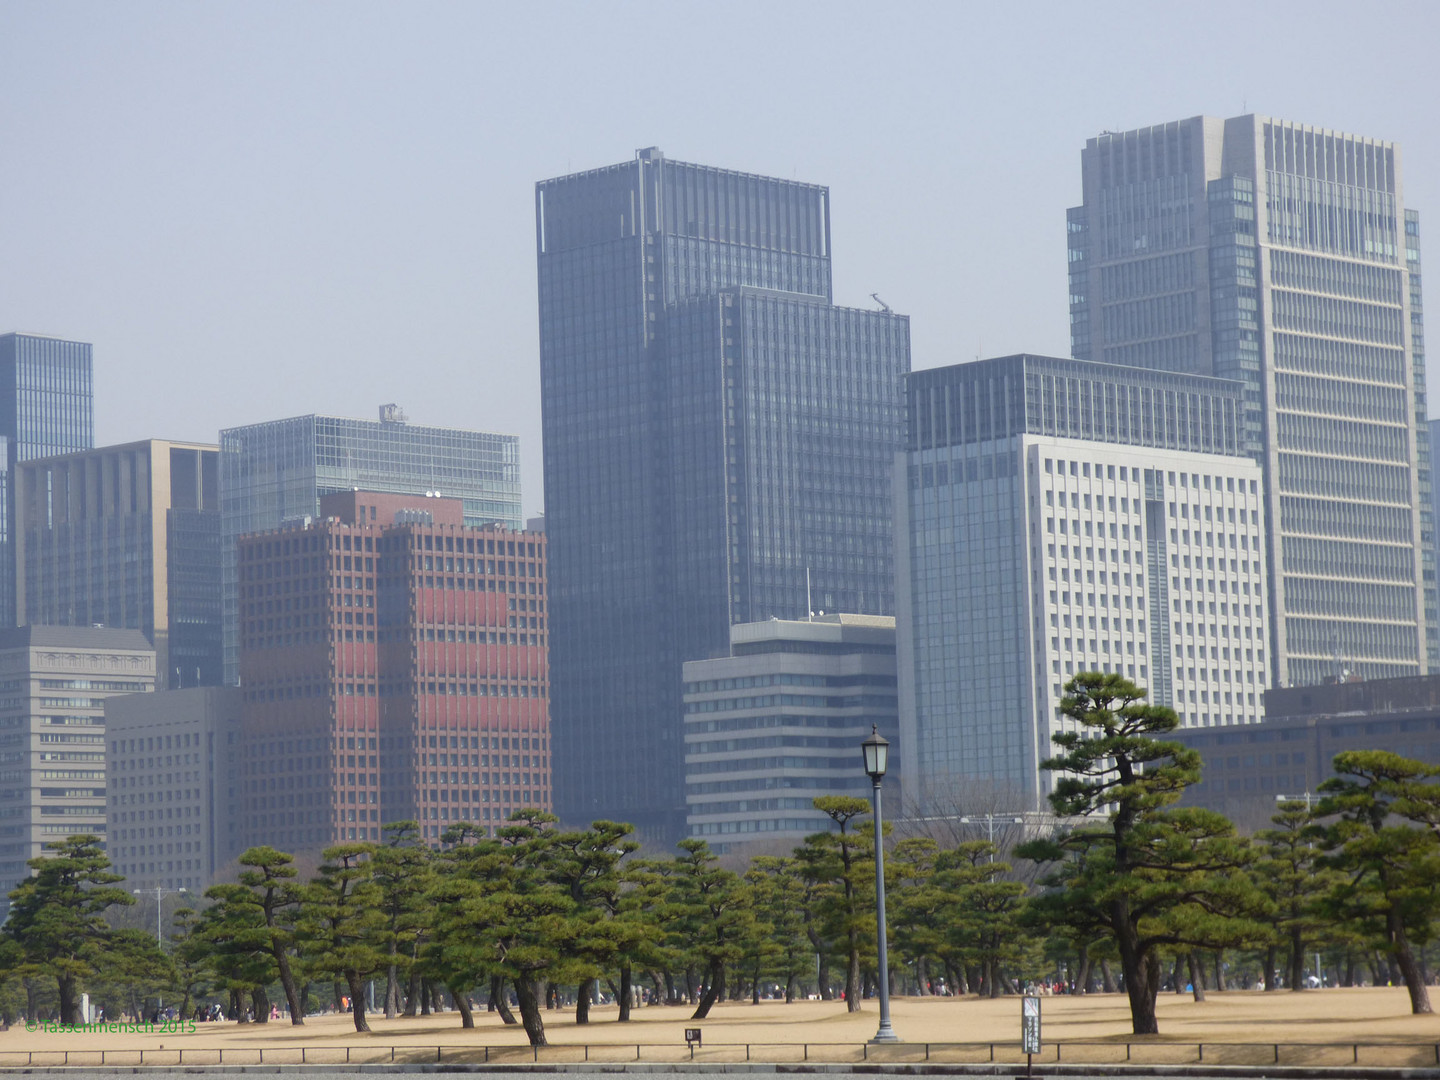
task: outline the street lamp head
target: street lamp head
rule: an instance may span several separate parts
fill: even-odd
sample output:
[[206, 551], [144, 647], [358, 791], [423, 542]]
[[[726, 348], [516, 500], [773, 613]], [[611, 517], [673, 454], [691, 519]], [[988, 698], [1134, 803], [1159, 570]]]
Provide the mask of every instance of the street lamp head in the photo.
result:
[[872, 725], [872, 735], [862, 743], [862, 748], [865, 771], [874, 783], [879, 783], [887, 772], [888, 762], [889, 741], [878, 735], [878, 726]]

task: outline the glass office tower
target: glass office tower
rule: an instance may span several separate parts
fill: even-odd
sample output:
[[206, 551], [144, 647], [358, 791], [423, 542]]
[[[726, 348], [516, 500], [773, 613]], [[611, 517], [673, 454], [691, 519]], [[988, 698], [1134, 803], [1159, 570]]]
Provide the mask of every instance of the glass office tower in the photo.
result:
[[0, 435], [5, 441], [5, 472], [0, 519], [0, 628], [17, 626], [15, 548], [12, 535], [17, 462], [93, 448], [93, 361], [91, 344], [10, 332], [0, 336]]
[[227, 684], [238, 679], [236, 539], [243, 534], [278, 528], [284, 523], [318, 515], [320, 496], [350, 490], [409, 495], [427, 493], [461, 499], [467, 527], [498, 523], [517, 531], [521, 526], [518, 436], [408, 424], [396, 406], [383, 406], [378, 420], [311, 415], [223, 430], [220, 443], [221, 557], [225, 674]]
[[1314, 685], [1344, 669], [1367, 679], [1421, 674], [1440, 667], [1429, 446], [1425, 436], [1424, 363], [1418, 214], [1404, 207], [1400, 150], [1394, 144], [1252, 115], [1223, 120], [1201, 117], [1090, 139], [1082, 155], [1083, 205], [1068, 211], [1072, 351], [1078, 358], [1225, 377], [1245, 384], [1245, 447], [1265, 470], [1275, 685]]
[[681, 664], [726, 653], [732, 623], [805, 615], [807, 567], [814, 608], [884, 615], [892, 611], [889, 477], [902, 430], [903, 375], [909, 368], [908, 319], [888, 312], [837, 308], [830, 303], [829, 196], [824, 187], [669, 161], [652, 147], [625, 164], [540, 182], [536, 196], [547, 533], [550, 539], [552, 702], [556, 806], [567, 822], [607, 817], [631, 821], [656, 839], [677, 840], [684, 832]]

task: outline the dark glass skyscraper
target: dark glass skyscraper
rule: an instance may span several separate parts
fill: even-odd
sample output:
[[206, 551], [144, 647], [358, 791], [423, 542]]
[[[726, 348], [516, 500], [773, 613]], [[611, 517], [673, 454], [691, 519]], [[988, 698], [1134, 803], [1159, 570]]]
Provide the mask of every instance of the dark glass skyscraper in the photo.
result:
[[828, 189], [673, 161], [651, 148], [624, 164], [538, 183], [537, 230], [547, 530], [550, 539], [552, 716], [556, 808], [567, 821], [609, 816], [634, 822], [654, 837], [678, 838], [684, 829], [681, 663], [726, 653], [730, 624], [806, 614], [808, 574], [814, 608], [878, 614], [893, 612], [890, 476], [903, 431], [903, 377], [909, 367], [909, 319], [891, 313], [837, 308], [831, 302]]
[[90, 344], [11, 332], [0, 336], [0, 438], [5, 439], [3, 501], [0, 507], [0, 628], [17, 625], [15, 548], [11, 537], [17, 462], [93, 448], [93, 407], [92, 348]]

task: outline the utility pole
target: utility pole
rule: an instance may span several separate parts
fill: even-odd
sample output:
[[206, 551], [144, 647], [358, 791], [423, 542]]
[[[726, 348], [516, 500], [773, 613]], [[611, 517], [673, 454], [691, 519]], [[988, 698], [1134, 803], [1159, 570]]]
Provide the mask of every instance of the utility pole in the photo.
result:
[[187, 894], [187, 889], [183, 887], [179, 888], [167, 888], [160, 885], [152, 889], [132, 889], [134, 896], [154, 894], [157, 902], [157, 915], [156, 919], [157, 939], [157, 945], [163, 953], [162, 902], [164, 895]]
[[995, 826], [997, 822], [1005, 824], [1024, 824], [1024, 818], [1017, 813], [987, 813], [982, 816], [962, 816], [957, 819], [960, 823], [969, 824], [984, 822], [987, 830], [987, 838], [992, 850], [989, 857], [990, 862], [994, 862], [994, 848]]

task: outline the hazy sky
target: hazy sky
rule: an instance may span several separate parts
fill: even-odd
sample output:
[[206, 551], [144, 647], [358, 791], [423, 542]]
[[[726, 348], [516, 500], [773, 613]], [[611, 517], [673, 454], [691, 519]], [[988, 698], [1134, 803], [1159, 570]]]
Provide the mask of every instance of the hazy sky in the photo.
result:
[[[97, 443], [155, 437], [215, 440], [219, 428], [315, 411], [372, 417], [380, 402], [399, 401], [415, 422], [514, 432], [522, 437], [526, 512], [542, 507], [532, 184], [538, 179], [622, 161], [652, 144], [672, 158], [829, 184], [837, 302], [870, 307], [872, 290], [911, 318], [915, 367], [1016, 351], [1068, 352], [1063, 211], [1079, 198], [1079, 150], [1093, 134], [1196, 115], [1255, 111], [1402, 143], [1407, 197], [1431, 237], [1440, 237], [1440, 3], [1273, 3], [696, 3], [188, 2], [0, 0], [0, 327], [91, 341], [95, 345]], [[1432, 316], [1432, 351], [1440, 358], [1440, 316]]]

